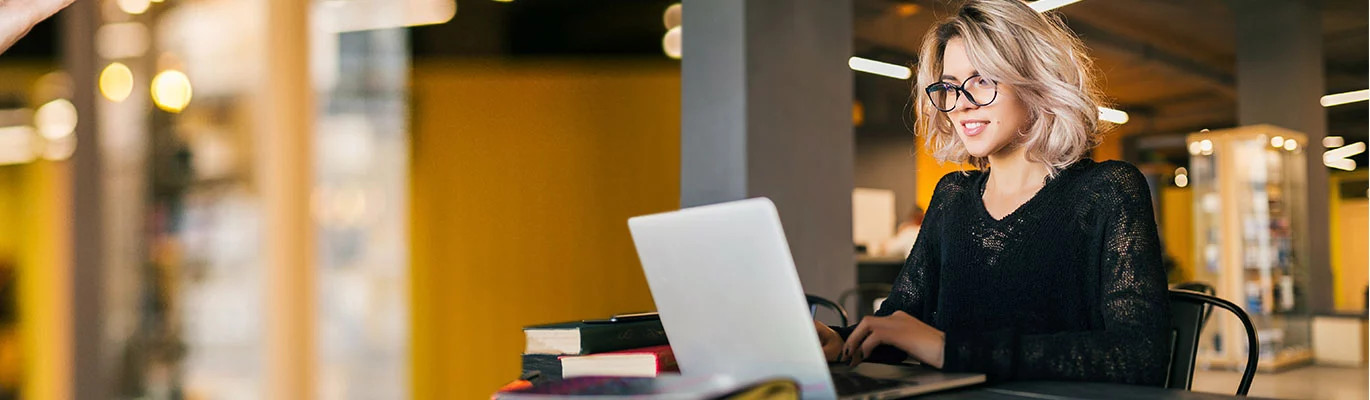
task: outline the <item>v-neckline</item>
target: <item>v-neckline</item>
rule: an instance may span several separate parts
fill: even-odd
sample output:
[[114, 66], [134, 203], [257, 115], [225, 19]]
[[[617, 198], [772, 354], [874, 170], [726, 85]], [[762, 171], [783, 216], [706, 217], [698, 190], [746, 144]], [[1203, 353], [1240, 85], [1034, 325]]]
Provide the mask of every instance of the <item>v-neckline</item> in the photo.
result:
[[1071, 170], [1089, 159], [1082, 159], [1058, 171], [1056, 178], [1049, 175], [1045, 177], [1043, 186], [1026, 201], [1001, 218], [996, 218], [990, 213], [984, 200], [984, 195], [986, 190], [990, 169], [986, 168], [977, 181], [976, 200], [980, 214], [984, 218], [994, 223], [999, 224], [1009, 220], [1040, 201], [1038, 200], [1044, 197], [1048, 190], [1053, 188], [1057, 182], [1070, 170]]

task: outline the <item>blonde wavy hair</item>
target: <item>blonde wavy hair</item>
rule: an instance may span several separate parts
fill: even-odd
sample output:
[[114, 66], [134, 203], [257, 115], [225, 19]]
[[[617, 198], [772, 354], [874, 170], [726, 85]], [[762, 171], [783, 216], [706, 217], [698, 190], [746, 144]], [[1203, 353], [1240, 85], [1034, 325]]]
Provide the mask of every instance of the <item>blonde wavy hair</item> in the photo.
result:
[[970, 156], [955, 131], [949, 116], [933, 107], [924, 88], [941, 80], [944, 50], [952, 38], [963, 38], [969, 59], [982, 75], [1002, 85], [1009, 85], [1030, 112], [1024, 143], [1028, 160], [1050, 165], [1052, 174], [1085, 157], [1086, 153], [1100, 143], [1105, 128], [1098, 118], [1098, 107], [1103, 103], [1102, 96], [1093, 79], [1093, 60], [1085, 53], [1083, 44], [1056, 15], [1038, 13], [1020, 0], [969, 0], [955, 14], [935, 25], [925, 37], [922, 45], [916, 85], [916, 131], [937, 160], [970, 164], [983, 170], [988, 164], [988, 158]]

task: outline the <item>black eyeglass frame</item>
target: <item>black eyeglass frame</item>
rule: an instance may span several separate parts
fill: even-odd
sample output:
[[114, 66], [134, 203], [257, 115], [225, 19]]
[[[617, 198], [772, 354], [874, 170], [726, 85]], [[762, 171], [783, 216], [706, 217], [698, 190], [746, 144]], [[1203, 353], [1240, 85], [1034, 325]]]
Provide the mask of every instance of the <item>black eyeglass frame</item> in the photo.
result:
[[[997, 81], [986, 78], [993, 84], [994, 94], [988, 101], [981, 103], [963, 87], [970, 81], [977, 78], [985, 78], [978, 74], [967, 78], [959, 85], [947, 82], [939, 82], [931, 84], [925, 88], [925, 92], [931, 104], [938, 110], [945, 113], [954, 110], [962, 94], [973, 104], [979, 107], [984, 107], [993, 103], [997, 98], [998, 92]], [[933, 97], [933, 91], [940, 87], [945, 88], [956, 93], [956, 98], [951, 101], [946, 109], [939, 107]]]

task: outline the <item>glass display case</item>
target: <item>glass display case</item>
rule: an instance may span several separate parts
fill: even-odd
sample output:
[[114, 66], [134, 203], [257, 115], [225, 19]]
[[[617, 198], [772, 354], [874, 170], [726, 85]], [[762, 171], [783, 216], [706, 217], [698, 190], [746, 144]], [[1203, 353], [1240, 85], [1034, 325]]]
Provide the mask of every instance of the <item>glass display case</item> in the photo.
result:
[[[409, 43], [404, 26], [447, 21], [455, 11], [454, 1], [314, 0], [298, 16], [268, 0], [100, 1], [96, 70], [80, 72], [98, 76], [97, 126], [100, 135], [106, 244], [101, 341], [112, 349], [107, 373], [116, 383], [102, 398], [177, 398], [250, 399], [279, 397], [272, 372], [296, 367], [281, 362], [298, 353], [273, 351], [272, 344], [308, 326], [304, 355], [313, 358], [309, 391], [329, 400], [410, 398], [409, 213]], [[265, 111], [281, 94], [266, 76], [301, 67], [305, 61], [311, 80], [299, 88], [313, 91], [310, 130], [310, 146], [280, 153], [272, 135], [277, 115]], [[303, 230], [279, 229], [268, 210], [285, 208], [266, 177], [292, 174], [287, 168], [306, 169], [309, 217]], [[307, 59], [272, 59], [267, 41], [282, 34], [269, 28], [291, 18], [309, 22], [310, 36], [273, 39], [309, 50]], [[304, 239], [314, 244], [313, 265], [282, 265], [265, 243]], [[297, 295], [278, 279], [285, 268], [312, 268], [313, 292]], [[308, 322], [292, 326], [272, 317], [274, 312], [307, 302]], [[286, 167], [268, 160], [310, 160]]]
[[[1271, 372], [1308, 363], [1311, 359], [1311, 320], [1304, 291], [1307, 222], [1302, 218], [1306, 209], [1305, 168], [1307, 142], [1304, 134], [1268, 125], [1256, 125], [1217, 131], [1206, 131], [1189, 135], [1187, 143], [1191, 156], [1190, 174], [1194, 203], [1193, 215], [1195, 280], [1213, 285], [1217, 295], [1243, 307], [1254, 323], [1260, 343], [1260, 371]], [[1221, 369], [1242, 367], [1248, 354], [1243, 324], [1226, 313], [1215, 313], [1203, 330], [1197, 366]]]

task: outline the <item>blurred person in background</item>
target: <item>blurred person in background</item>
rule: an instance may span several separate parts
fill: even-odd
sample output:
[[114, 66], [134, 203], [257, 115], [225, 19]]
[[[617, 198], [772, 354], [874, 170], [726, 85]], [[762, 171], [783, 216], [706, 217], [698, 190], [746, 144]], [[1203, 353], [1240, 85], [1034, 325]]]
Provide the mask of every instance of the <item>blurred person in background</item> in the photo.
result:
[[36, 24], [50, 17], [73, 2], [75, 0], [0, 0], [0, 53], [2, 53], [30, 31]]
[[924, 216], [924, 212], [921, 207], [915, 205], [905, 220], [898, 225], [894, 236], [886, 240], [882, 247], [884, 256], [899, 257], [908, 257], [920, 231]]

